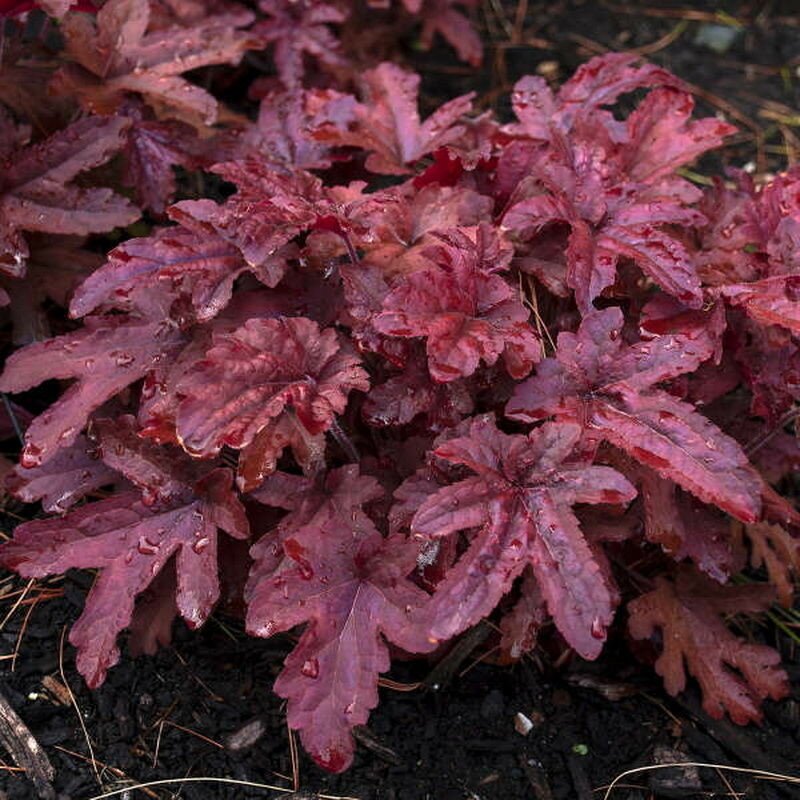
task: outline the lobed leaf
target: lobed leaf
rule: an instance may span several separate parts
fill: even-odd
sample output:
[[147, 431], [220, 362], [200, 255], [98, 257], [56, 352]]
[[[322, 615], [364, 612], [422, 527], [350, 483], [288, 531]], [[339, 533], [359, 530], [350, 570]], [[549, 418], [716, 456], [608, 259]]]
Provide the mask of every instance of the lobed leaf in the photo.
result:
[[45, 412], [34, 419], [26, 432], [21, 462], [24, 467], [38, 466], [53, 457], [60, 448], [72, 444], [85, 425], [91, 412], [126, 387], [145, 376], [163, 359], [180, 345], [183, 335], [169, 320], [153, 321], [136, 317], [107, 316], [86, 318], [82, 330], [30, 345], [14, 353], [7, 361], [0, 382], [0, 391], [21, 392], [52, 378], [67, 379], [75, 378], [76, 382]]
[[621, 333], [623, 319], [620, 309], [611, 308], [586, 315], [577, 333], [559, 334], [557, 355], [542, 362], [535, 377], [517, 385], [505, 413], [518, 421], [532, 421], [554, 415], [557, 419], [581, 423], [592, 438], [609, 441], [663, 477], [674, 481], [704, 502], [714, 504], [745, 522], [757, 521], [760, 511], [759, 485], [739, 444], [691, 406], [652, 385], [696, 369], [712, 352], [712, 341], [704, 336], [666, 335], [630, 346], [624, 344]]
[[[366, 723], [370, 710], [377, 704], [377, 681], [379, 673], [389, 669], [389, 652], [383, 637], [414, 653], [432, 650], [423, 627], [414, 622], [411, 612], [423, 603], [427, 595], [405, 578], [414, 565], [414, 553], [402, 535], [384, 540], [362, 509], [363, 504], [383, 494], [375, 479], [359, 475], [356, 465], [333, 470], [314, 484], [309, 482], [289, 502], [293, 510], [279, 525], [278, 530], [255, 545], [252, 552], [255, 561], [248, 584], [248, 632], [265, 637], [307, 622], [299, 642], [287, 659], [274, 687], [277, 694], [288, 699], [288, 725], [300, 731], [304, 746], [320, 765], [337, 773], [347, 768], [353, 758], [352, 726]], [[285, 479], [277, 475], [269, 478], [254, 497], [270, 502], [285, 504]]]
[[345, 127], [328, 122], [314, 130], [315, 138], [332, 145], [360, 147], [370, 152], [365, 166], [373, 172], [384, 174], [404, 174], [410, 171], [409, 167], [426, 155], [458, 139], [464, 128], [458, 124], [461, 117], [471, 110], [474, 93], [462, 96], [446, 103], [422, 123], [417, 108], [419, 75], [405, 72], [394, 64], [384, 62], [374, 69], [364, 73], [362, 77], [365, 100], [354, 107], [354, 120]]
[[777, 667], [781, 657], [773, 648], [748, 643], [733, 635], [725, 626], [721, 617], [733, 613], [762, 611], [769, 607], [775, 592], [768, 586], [740, 586], [722, 587], [691, 571], [680, 571], [675, 582], [658, 577], [655, 589], [629, 603], [629, 630], [635, 639], [648, 639], [659, 627], [663, 650], [656, 662], [656, 670], [664, 679], [666, 690], [673, 696], [685, 689], [687, 669], [699, 683], [703, 694], [703, 708], [711, 716], [718, 719], [726, 713], [738, 724], [761, 721], [760, 701], [767, 697], [778, 700], [787, 695], [789, 690], [786, 673]]
[[529, 314], [512, 289], [501, 277], [483, 270], [477, 245], [457, 231], [450, 231], [445, 245], [432, 254], [438, 266], [412, 273], [383, 299], [383, 312], [375, 318], [374, 325], [380, 333], [404, 337], [426, 336], [429, 368], [434, 381], [445, 382], [472, 375], [481, 361], [492, 366], [502, 355], [510, 375], [517, 378], [526, 376], [540, 356], [539, 338], [527, 321]]
[[178, 384], [176, 390], [181, 400], [177, 415], [177, 432], [183, 446], [192, 454], [206, 456], [217, 453], [224, 444], [239, 449], [248, 446], [264, 428], [291, 411], [312, 436], [329, 429], [335, 415], [344, 412], [348, 393], [354, 389], [365, 391], [369, 388], [367, 376], [356, 357], [343, 350], [335, 331], [331, 329], [321, 331], [316, 323], [306, 318], [282, 318], [275, 319], [252, 319], [233, 332], [215, 335], [211, 347]]
[[618, 503], [631, 501], [637, 492], [624, 477], [612, 469], [568, 460], [582, 433], [579, 426], [552, 422], [526, 436], [502, 434], [489, 418], [472, 422], [468, 435], [446, 441], [435, 450], [437, 457], [470, 467], [478, 475], [440, 489], [421, 504], [412, 521], [412, 532], [433, 538], [480, 526], [467, 551], [442, 579], [425, 613], [433, 638], [448, 639], [489, 613], [528, 563], [531, 567], [548, 609], [564, 637], [583, 657], [594, 658], [600, 653], [606, 630], [612, 619], [617, 596], [585, 538], [570, 507], [577, 503]]
[[95, 688], [104, 681], [107, 670], [119, 661], [116, 637], [130, 623], [135, 599], [174, 556], [178, 578], [176, 597], [178, 610], [189, 625], [196, 628], [205, 621], [219, 596], [217, 569], [217, 528], [237, 538], [247, 538], [248, 527], [244, 509], [230, 489], [231, 477], [228, 470], [216, 470], [198, 485], [196, 496], [175, 506], [162, 509], [142, 505], [135, 493], [123, 494], [83, 506], [62, 518], [32, 521], [18, 526], [12, 541], [0, 545], [0, 562], [28, 578], [62, 573], [71, 568], [100, 568], [100, 575], [89, 593], [83, 613], [70, 632], [70, 642], [78, 648], [77, 667], [91, 688]]

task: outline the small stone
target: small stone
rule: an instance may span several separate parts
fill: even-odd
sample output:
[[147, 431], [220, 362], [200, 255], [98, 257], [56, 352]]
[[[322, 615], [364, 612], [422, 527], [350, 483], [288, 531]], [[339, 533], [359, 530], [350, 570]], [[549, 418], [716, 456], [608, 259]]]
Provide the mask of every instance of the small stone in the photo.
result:
[[253, 746], [264, 735], [266, 728], [262, 719], [256, 718], [241, 727], [227, 736], [225, 740], [226, 749], [234, 752], [246, 750]]
[[[651, 771], [648, 777], [649, 786], [656, 794], [667, 797], [684, 797], [691, 793], [700, 792], [703, 788], [697, 767], [687, 765], [670, 767]], [[679, 750], [663, 746], [655, 746], [653, 753], [653, 763], [661, 765], [680, 764], [689, 760], [686, 754]]]
[[514, 725], [515, 729], [520, 735], [527, 736], [533, 728], [534, 724], [531, 719], [521, 712], [517, 712], [514, 719]]

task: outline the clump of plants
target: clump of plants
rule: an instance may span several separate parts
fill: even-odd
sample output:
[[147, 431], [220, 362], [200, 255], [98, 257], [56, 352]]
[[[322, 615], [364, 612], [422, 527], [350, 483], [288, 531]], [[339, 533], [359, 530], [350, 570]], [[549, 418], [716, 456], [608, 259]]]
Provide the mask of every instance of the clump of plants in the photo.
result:
[[[7, 359], [0, 390], [19, 394], [50, 380], [69, 381], [58, 399], [27, 426], [22, 456], [7, 481], [17, 498], [40, 503], [48, 516], [18, 525], [0, 560], [26, 578], [94, 568], [98, 575], [69, 637], [88, 685], [97, 687], [120, 657], [118, 638], [128, 628], [135, 653], [167, 643], [175, 616], [198, 628], [223, 599], [244, 602], [247, 632], [262, 637], [295, 630], [299, 638], [274, 685], [307, 750], [324, 768], [341, 771], [353, 760], [352, 726], [366, 723], [393, 646], [409, 653], [432, 653], [488, 615], [496, 621], [501, 660], [522, 659], [544, 635], [588, 659], [597, 658], [615, 626], [648, 643], [669, 692], [678, 693], [693, 675], [710, 714], [743, 723], [760, 719], [760, 700], [789, 690], [776, 650], [746, 641], [724, 624], [729, 614], [791, 604], [800, 517], [781, 491], [800, 458], [797, 440], [786, 428], [800, 391], [800, 173], [789, 172], [758, 188], [742, 173], [700, 191], [680, 171], [735, 131], [724, 120], [692, 118], [693, 97], [676, 76], [623, 54], [588, 61], [556, 92], [540, 77], [522, 78], [512, 91], [513, 122], [475, 111], [471, 94], [447, 102], [424, 121], [418, 112], [419, 77], [388, 61], [362, 69], [364, 52], [345, 46], [349, 4], [261, 0], [258, 13], [235, 4], [109, 0], [95, 13], [42, 3], [62, 17], [55, 39], [6, 41], [4, 69], [43, 89], [23, 99], [2, 79], [1, 262], [18, 340], [30, 342]], [[274, 59], [277, 75], [256, 81], [257, 121], [226, 108], [182, 73], [262, 50]], [[466, 59], [463, 3], [407, 1], [379, 14], [420, 14], [424, 38], [443, 31]], [[174, 165], [186, 176], [217, 175], [215, 196], [179, 200]], [[84, 246], [85, 236], [126, 226], [139, 219], [137, 232], [101, 257]], [[760, 583], [730, 584], [746, 564], [763, 569]], [[634, 91], [644, 98], [628, 114], [616, 103]], [[52, 310], [67, 301], [71, 324]], [[65, 124], [76, 101], [83, 113]]]

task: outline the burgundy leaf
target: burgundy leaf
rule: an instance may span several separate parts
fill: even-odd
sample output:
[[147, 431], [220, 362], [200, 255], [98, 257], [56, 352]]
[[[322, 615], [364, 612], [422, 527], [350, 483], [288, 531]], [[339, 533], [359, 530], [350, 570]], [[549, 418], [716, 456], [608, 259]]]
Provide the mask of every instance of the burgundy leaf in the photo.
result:
[[[364, 251], [368, 264], [381, 266], [386, 277], [414, 272], [418, 269], [430, 266], [430, 259], [426, 256], [429, 246], [442, 244], [436, 233], [445, 234], [449, 229], [459, 228], [476, 243], [482, 267], [491, 272], [507, 267], [513, 253], [513, 246], [502, 237], [496, 229], [485, 222], [492, 212], [492, 199], [466, 187], [445, 187], [430, 184], [414, 192], [407, 182], [403, 187], [368, 194], [350, 200], [346, 206], [348, 221], [352, 228], [351, 238], [355, 246]], [[342, 187], [335, 187], [332, 191], [338, 195]]]
[[324, 124], [315, 130], [314, 137], [329, 144], [360, 147], [370, 152], [366, 165], [370, 171], [385, 174], [405, 174], [420, 158], [457, 139], [465, 130], [457, 121], [472, 108], [473, 93], [459, 97], [444, 104], [424, 122], [420, 122], [417, 104], [419, 76], [402, 70], [394, 64], [386, 62], [362, 75], [365, 101], [354, 107], [354, 120], [344, 127], [331, 123]]
[[327, 146], [311, 138], [310, 131], [326, 122], [350, 119], [355, 101], [350, 96], [340, 95], [332, 90], [306, 90], [296, 89], [292, 91], [270, 92], [261, 99], [258, 121], [243, 136], [243, 148], [252, 150], [269, 162], [282, 165], [286, 168], [304, 170], [329, 167], [332, 160]]
[[672, 88], [654, 89], [640, 104], [627, 120], [627, 132], [630, 142], [623, 150], [628, 174], [633, 181], [651, 184], [668, 177], [678, 168], [690, 163], [707, 151], [719, 146], [725, 137], [736, 132], [736, 128], [728, 123], [715, 118], [690, 121], [694, 106], [692, 94]]
[[672, 482], [665, 480], [649, 469], [639, 466], [638, 474], [645, 513], [645, 532], [648, 540], [660, 545], [664, 551], [677, 561], [687, 558], [692, 559], [698, 568], [719, 583], [725, 583], [734, 569], [730, 520], [710, 507], [702, 504], [676, 487]]
[[179, 612], [175, 598], [177, 589], [174, 560], [170, 560], [137, 599], [129, 627], [128, 652], [134, 657], [143, 654], [154, 655], [160, 647], [167, 647], [171, 641], [173, 623]]
[[[478, 67], [482, 61], [483, 45], [479, 35], [465, 15], [454, 7], [457, 0], [427, 0], [419, 11], [423, 24], [420, 40], [423, 47], [430, 50], [436, 33], [440, 34], [456, 51], [460, 59]], [[474, 0], [458, 0], [461, 5], [474, 7]]]
[[584, 144], [578, 140], [571, 147], [567, 144], [539, 156], [528, 181], [535, 179], [533, 196], [512, 204], [503, 216], [503, 224], [522, 240], [531, 241], [546, 228], [555, 224], [569, 225], [570, 232], [566, 254], [566, 282], [574, 291], [580, 310], [586, 314], [594, 308], [593, 301], [614, 282], [619, 258], [629, 259], [664, 290], [691, 307], [701, 307], [700, 279], [688, 249], [676, 235], [661, 228], [666, 224], [685, 225], [697, 224], [705, 219], [698, 212], [669, 197], [657, 196], [650, 201], [643, 186], [632, 181], [605, 162], [608, 154], [595, 144]]
[[512, 104], [520, 124], [508, 126], [510, 132], [527, 135], [535, 139], [549, 140], [553, 131], [569, 132], [576, 123], [591, 120], [607, 127], [617, 140], [623, 137], [623, 123], [615, 122], [610, 112], [600, 109], [615, 102], [620, 95], [642, 88], [665, 86], [681, 89], [685, 86], [678, 78], [656, 65], [646, 63], [639, 67], [633, 66], [639, 59], [634, 54], [610, 53], [585, 62], [562, 87], [555, 97], [543, 78], [531, 76], [524, 77], [515, 85], [512, 97]]
[[433, 381], [423, 363], [413, 358], [402, 373], [371, 389], [363, 406], [364, 419], [372, 425], [380, 427], [388, 425], [403, 425], [409, 423], [419, 414], [426, 414], [429, 428], [434, 431], [454, 425], [474, 409], [473, 399], [465, 381], [452, 381], [445, 383], [437, 383]]
[[795, 579], [800, 572], [800, 539], [788, 532], [784, 526], [760, 522], [743, 527], [750, 545], [750, 564], [757, 569], [763, 566], [766, 570], [771, 583], [776, 589], [779, 602], [786, 608], [791, 608], [794, 594]]
[[274, 60], [283, 83], [290, 88], [299, 87], [304, 74], [304, 55], [308, 54], [329, 70], [340, 70], [348, 64], [341, 54], [338, 39], [327, 26], [332, 23], [341, 23], [348, 17], [346, 12], [332, 4], [315, 0], [260, 0], [259, 8], [270, 17], [253, 26], [253, 32], [274, 45]]
[[577, 333], [559, 333], [557, 355], [540, 363], [536, 376], [518, 385], [505, 411], [512, 419], [529, 422], [555, 415], [557, 419], [580, 423], [592, 438], [607, 440], [662, 476], [675, 482], [704, 502], [714, 504], [745, 522], [757, 521], [760, 510], [759, 489], [741, 447], [689, 404], [653, 385], [691, 371], [711, 355], [713, 347], [707, 335], [665, 335], [629, 346], [622, 340], [622, 313], [617, 307], [587, 314]]
[[281, 318], [268, 320], [252, 319], [234, 332], [216, 335], [204, 358], [189, 371], [177, 387], [178, 396], [182, 397], [177, 417], [178, 434], [184, 447], [194, 455], [209, 455], [217, 452], [224, 445], [240, 449], [250, 444], [263, 428], [291, 412], [311, 435], [328, 430], [336, 414], [344, 412], [348, 393], [354, 389], [365, 391], [369, 388], [367, 376], [356, 357], [343, 351], [336, 333], [332, 328], [321, 331], [315, 322], [304, 318]]
[[749, 283], [728, 285], [721, 288], [720, 293], [730, 304], [741, 307], [753, 319], [763, 325], [778, 325], [786, 328], [796, 335], [800, 335], [800, 270], [797, 274], [773, 276]]
[[140, 109], [129, 104], [124, 110], [134, 119], [128, 131], [124, 152], [126, 160], [123, 175], [125, 185], [134, 188], [138, 204], [158, 215], [163, 214], [167, 206], [174, 198], [177, 186], [173, 166], [181, 166], [187, 168], [194, 167], [198, 161], [195, 143], [196, 133], [193, 127], [183, 122], [175, 120], [158, 121], [150, 119]]
[[427, 336], [428, 362], [432, 377], [442, 383], [471, 375], [478, 367], [480, 361], [492, 366], [502, 355], [508, 372], [515, 378], [524, 377], [540, 357], [541, 349], [537, 335], [528, 322], [529, 313], [517, 298], [517, 294], [504, 279], [485, 270], [478, 246], [459, 231], [453, 230], [442, 236], [445, 245], [430, 254], [438, 266], [411, 274], [384, 299], [382, 313], [376, 317], [374, 325], [381, 333], [404, 337]]
[[511, 611], [504, 615], [500, 623], [501, 637], [500, 644], [502, 662], [514, 662], [533, 650], [537, 642], [539, 629], [547, 622], [546, 605], [534, 573], [530, 567], [526, 567], [521, 580], [519, 598]]
[[142, 491], [142, 501], [144, 505], [163, 504], [174, 502], [191, 493], [193, 486], [201, 476], [196, 464], [178, 449], [168, 446], [159, 446], [139, 436], [139, 427], [134, 417], [126, 414], [114, 419], [96, 419], [93, 424], [93, 433], [98, 438], [99, 453], [105, 463], [124, 476]]
[[238, 63], [245, 51], [262, 46], [260, 37], [237, 29], [250, 23], [254, 17], [251, 12], [244, 10], [207, 16], [197, 23], [148, 31], [151, 9], [148, 0], [108, 0], [94, 18], [77, 14], [68, 15], [61, 25], [67, 52], [75, 62], [62, 67], [55, 76], [54, 86], [59, 93], [75, 95], [86, 110], [104, 114], [114, 113], [130, 92], [141, 94], [149, 105], [166, 116], [182, 119], [188, 123], [213, 124], [217, 117], [217, 101], [205, 90], [181, 77], [182, 73], [211, 64]]
[[198, 485], [196, 496], [176, 507], [161, 509], [144, 506], [134, 494], [123, 494], [81, 507], [65, 517], [24, 523], [16, 528], [14, 539], [0, 546], [0, 562], [26, 577], [40, 577], [62, 573], [71, 568], [100, 568], [100, 575], [88, 595], [84, 612], [71, 629], [70, 642], [78, 648], [77, 667], [91, 688], [97, 687], [103, 682], [108, 669], [119, 661], [116, 637], [130, 623], [135, 599], [174, 556], [178, 578], [176, 597], [179, 612], [190, 626], [198, 627], [206, 620], [219, 595], [217, 571], [217, 529], [221, 528], [235, 538], [247, 538], [248, 528], [244, 510], [230, 489], [231, 477], [228, 470], [217, 470]]
[[182, 335], [169, 320], [151, 321], [134, 317], [108, 316], [87, 318], [83, 328], [75, 332], [33, 344], [16, 352], [7, 360], [5, 370], [0, 378], [0, 391], [20, 392], [53, 378], [77, 380], [51, 408], [36, 418], [27, 430], [21, 462], [24, 467], [36, 467], [55, 455], [59, 448], [71, 445], [87, 422], [89, 414], [118, 392], [143, 377], [181, 343]]
[[[89, 276], [76, 291], [70, 305], [70, 316], [80, 317], [98, 308], [128, 310], [135, 305], [138, 291], [149, 290], [163, 293], [167, 287], [176, 295], [188, 293], [199, 321], [207, 321], [217, 314], [230, 300], [235, 279], [249, 268], [238, 249], [217, 236], [197, 233], [178, 227], [162, 228], [146, 238], [130, 239], [110, 252], [106, 264]], [[254, 272], [269, 285], [276, 285], [282, 276], [283, 270], [279, 260], [275, 258]]]
[[314, 475], [324, 464], [326, 442], [324, 433], [311, 433], [292, 411], [289, 409], [271, 421], [257, 433], [251, 442], [241, 450], [237, 469], [237, 486], [243, 492], [249, 492], [257, 488], [267, 476], [275, 471], [278, 460], [287, 446], [291, 448], [293, 456], [305, 474]]
[[420, 506], [411, 525], [417, 535], [437, 537], [482, 526], [472, 537], [471, 546], [441, 582], [425, 614], [433, 637], [445, 640], [488, 614], [528, 563], [532, 568], [548, 610], [565, 638], [584, 658], [595, 658], [600, 652], [606, 629], [613, 617], [616, 595], [583, 534], [571, 507], [577, 503], [621, 503], [631, 501], [637, 492], [621, 474], [610, 468], [568, 460], [582, 433], [578, 424], [550, 423], [526, 436], [502, 434], [491, 420], [483, 418], [472, 423], [468, 436], [447, 441], [434, 451], [439, 458], [468, 467], [478, 475], [440, 489]]
[[169, 209], [169, 216], [200, 236], [215, 235], [237, 247], [251, 267], [264, 271], [268, 285], [274, 286], [279, 280], [282, 272], [272, 265], [275, 254], [300, 233], [312, 227], [321, 213], [330, 213], [330, 204], [324, 194], [321, 181], [309, 173], [297, 170], [290, 175], [277, 171], [260, 160], [247, 160], [216, 165], [212, 170], [237, 186], [238, 192], [221, 205], [207, 199], [181, 201]]
[[681, 571], [674, 583], [658, 577], [656, 589], [629, 603], [629, 630], [635, 639], [646, 639], [652, 636], [656, 628], [660, 628], [663, 651], [656, 662], [656, 670], [664, 679], [666, 691], [674, 696], [686, 687], [686, 668], [700, 684], [703, 694], [703, 708], [712, 717], [721, 718], [726, 711], [735, 723], [744, 724], [761, 719], [760, 701], [765, 698], [781, 699], [790, 692], [786, 675], [778, 666], [780, 655], [770, 647], [748, 643], [733, 635], [725, 626], [721, 618], [732, 613], [765, 611], [772, 601], [775, 592], [768, 586], [739, 586], [723, 587], [691, 571]]
[[18, 465], [5, 481], [6, 488], [20, 500], [30, 503], [41, 500], [43, 509], [50, 513], [63, 513], [80, 499], [106, 485], [119, 481], [119, 474], [99, 458], [96, 446], [92, 445], [83, 435], [79, 435], [71, 445], [60, 449], [52, 459], [40, 466], [27, 468]]
[[276, 532], [262, 539], [251, 551], [256, 561], [247, 587], [247, 630], [264, 638], [306, 622], [306, 628], [275, 683], [275, 692], [288, 699], [288, 723], [300, 732], [304, 746], [320, 765], [335, 772], [343, 771], [352, 761], [354, 744], [349, 731], [353, 726], [366, 723], [370, 711], [377, 703], [377, 678], [389, 668], [389, 651], [383, 637], [413, 653], [432, 650], [424, 627], [413, 621], [412, 612], [423, 604], [427, 595], [405, 578], [415, 564], [415, 552], [401, 535], [384, 540], [361, 508], [363, 504], [383, 494], [375, 479], [360, 476], [356, 465], [331, 471], [322, 482], [290, 485], [279, 473], [267, 479], [265, 487], [252, 495], [264, 502], [291, 506], [292, 512], [282, 520]]
[[[103, 164], [122, 148], [128, 123], [124, 118], [103, 118], [96, 117], [79, 120], [42, 141], [5, 155], [0, 180], [0, 215], [4, 219], [0, 228], [0, 267], [6, 274], [17, 276], [23, 274], [28, 254], [27, 247], [19, 231], [40, 231], [57, 234], [84, 234], [106, 231], [129, 224], [139, 217], [139, 211], [123, 197], [106, 188], [80, 188], [71, 182], [78, 174]], [[4, 114], [0, 119], [1, 125], [11, 125]]]

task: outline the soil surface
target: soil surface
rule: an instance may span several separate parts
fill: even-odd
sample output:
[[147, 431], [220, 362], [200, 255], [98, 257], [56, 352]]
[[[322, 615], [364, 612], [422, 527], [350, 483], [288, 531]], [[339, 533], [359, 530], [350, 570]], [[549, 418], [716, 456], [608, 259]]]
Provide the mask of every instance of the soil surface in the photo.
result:
[[[271, 693], [271, 684], [292, 641], [288, 637], [262, 641], [246, 637], [239, 622], [218, 614], [198, 633], [176, 624], [173, 646], [153, 657], [123, 658], [100, 690], [88, 691], [74, 669], [74, 650], [63, 642], [64, 632], [80, 612], [91, 575], [72, 573], [65, 578], [32, 586], [12, 577], [3, 581], [0, 608], [0, 691], [26, 724], [56, 770], [52, 785], [61, 799], [85, 800], [117, 791], [121, 798], [291, 798], [342, 797], [375, 800], [587, 800], [605, 797], [605, 787], [624, 770], [679, 761], [700, 761], [800, 776], [800, 658], [791, 640], [770, 625], [750, 631], [780, 648], [797, 689], [782, 703], [766, 703], [764, 725], [741, 728], [706, 717], [691, 690], [675, 700], [666, 696], [651, 669], [634, 661], [620, 633], [599, 663], [549, 658], [545, 652], [508, 668], [486, 664], [487, 645], [470, 639], [438, 665], [428, 661], [396, 662], [367, 729], [360, 733], [355, 765], [340, 777], [321, 772], [290, 739], [281, 700]], [[721, 154], [721, 162], [761, 173], [783, 169], [800, 157], [799, 119], [800, 12], [794, 2], [644, 3], [481, 1], [476, 15], [487, 42], [485, 66], [479, 70], [460, 65], [445, 47], [428, 54], [408, 49], [408, 61], [423, 74], [426, 112], [456, 94], [475, 89], [481, 105], [508, 116], [508, 91], [518, 76], [535, 71], [558, 84], [588, 57], [612, 49], [635, 49], [698, 87], [700, 112], [724, 114], [743, 130]], [[686, 768], [634, 773], [621, 780], [610, 796], [615, 800], [646, 800], [663, 797], [800, 798], [800, 786], [723, 770]], [[0, 752], [0, 799], [21, 800], [37, 796], [31, 782]], [[272, 789], [192, 781], [206, 777], [269, 784]], [[138, 782], [175, 780], [145, 789], [127, 789]], [[697, 166], [699, 178], [719, 168], [719, 163]], [[730, 39], [723, 53], [707, 46], [711, 42]], [[14, 525], [13, 515], [5, 515], [6, 531]]]

